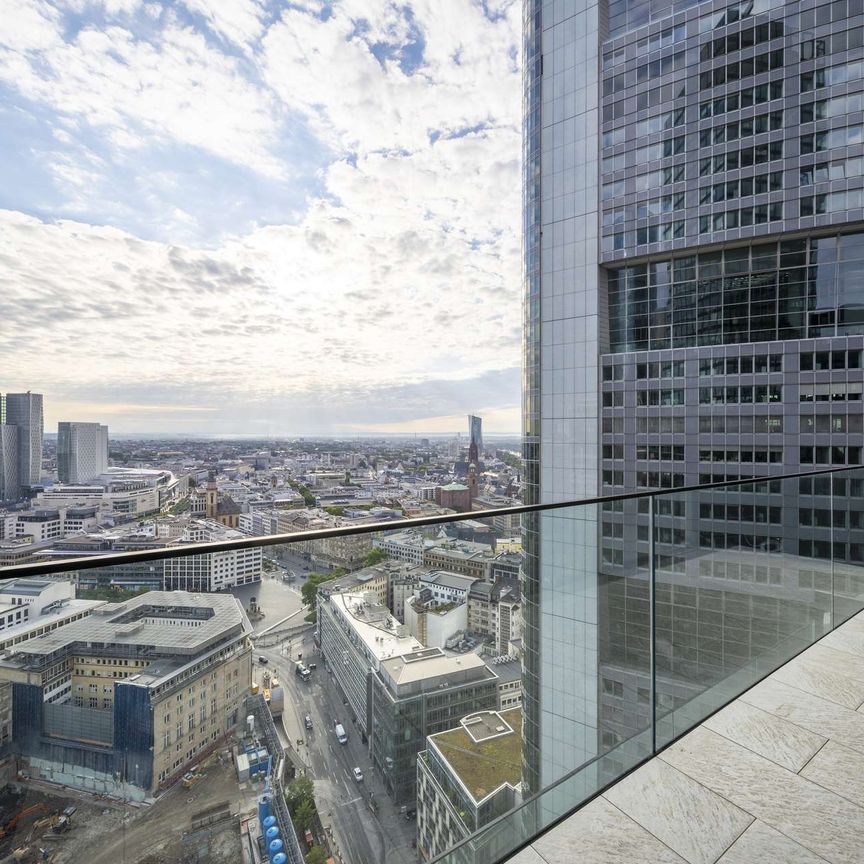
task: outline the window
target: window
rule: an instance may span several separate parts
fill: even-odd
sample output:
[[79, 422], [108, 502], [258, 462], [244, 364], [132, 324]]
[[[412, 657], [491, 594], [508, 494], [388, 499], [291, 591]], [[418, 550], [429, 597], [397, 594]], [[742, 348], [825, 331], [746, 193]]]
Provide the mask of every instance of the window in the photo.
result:
[[642, 245], [651, 243], [684, 238], [685, 222], [680, 220], [659, 225], [654, 225], [636, 229], [636, 245]]
[[834, 148], [864, 143], [864, 125], [858, 124], [800, 136], [800, 151], [803, 155], [821, 152]]
[[804, 217], [840, 211], [860, 209], [864, 203], [864, 190], [858, 189], [849, 190], [804, 197], [800, 198], [800, 216]]
[[783, 128], [783, 111], [775, 111], [714, 127], [701, 130], [699, 146], [704, 147], [720, 143], [731, 142], [746, 137]]
[[756, 105], [762, 104], [783, 97], [783, 80], [779, 80], [750, 87], [710, 100], [705, 101], [700, 104], [700, 119], [704, 119]]
[[812, 122], [838, 116], [844, 116], [851, 113], [861, 111], [864, 106], [864, 94], [860, 92], [852, 94], [831, 98], [803, 104], [800, 109], [800, 123]]
[[759, 74], [783, 67], [784, 63], [784, 50], [780, 48], [770, 52], [766, 52], [700, 73], [700, 90], [703, 90], [744, 79]]
[[702, 234], [720, 230], [757, 225], [780, 220], [783, 218], [783, 203], [777, 203], [758, 205], [699, 217], [699, 233]]
[[800, 78], [800, 86], [801, 92], [807, 92], [835, 84], [859, 80], [864, 72], [864, 61], [856, 61], [816, 70], [802, 74]]
[[699, 204], [715, 203], [756, 194], [761, 194], [782, 189], [783, 179], [783, 171], [777, 171], [739, 179], [700, 188]]
[[[652, 189], [669, 185], [673, 183], [685, 180], [685, 165], [674, 165], [657, 171], [654, 171], [638, 175], [635, 179], [635, 188], [637, 192], [645, 191]], [[606, 200], [606, 190], [607, 186], [617, 184], [606, 184], [603, 188], [604, 200]], [[621, 181], [621, 190], [619, 194], [624, 194], [623, 181]]]
[[765, 144], [742, 148], [699, 160], [699, 176], [705, 176], [715, 173], [724, 172], [777, 160], [783, 158], [783, 141], [778, 141]]

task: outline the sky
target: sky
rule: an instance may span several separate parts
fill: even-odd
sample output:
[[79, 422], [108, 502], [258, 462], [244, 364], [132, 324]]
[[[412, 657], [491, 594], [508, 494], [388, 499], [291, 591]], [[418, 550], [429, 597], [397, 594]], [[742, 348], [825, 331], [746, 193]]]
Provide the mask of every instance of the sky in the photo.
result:
[[466, 431], [468, 412], [485, 416], [484, 433], [518, 433], [520, 378], [520, 0], [296, 0], [179, 0], [165, 3], [136, 0], [0, 0], [0, 392], [31, 390], [45, 394], [46, 430], [61, 420], [100, 421], [113, 431], [272, 436]]

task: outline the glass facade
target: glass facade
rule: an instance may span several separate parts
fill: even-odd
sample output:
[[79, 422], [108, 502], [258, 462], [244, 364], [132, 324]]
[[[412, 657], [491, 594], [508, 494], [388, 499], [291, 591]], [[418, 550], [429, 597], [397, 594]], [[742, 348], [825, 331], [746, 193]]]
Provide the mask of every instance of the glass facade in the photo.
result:
[[[864, 184], [862, 0], [828, 3], [753, 0], [732, 3], [602, 2], [587, 19], [579, 2], [545, 3], [526, 23], [526, 35], [542, 31], [541, 95], [526, 87], [526, 116], [540, 127], [540, 199], [526, 195], [526, 303], [539, 300], [538, 327], [526, 330], [526, 373], [533, 384], [525, 427], [542, 418], [541, 451], [532, 450], [532, 500], [549, 502], [564, 494], [618, 493], [749, 478], [861, 462], [864, 421]], [[725, 674], [789, 632], [822, 627], [823, 603], [806, 594], [824, 587], [828, 523], [841, 526], [837, 560], [855, 562], [863, 552], [857, 510], [822, 502], [790, 501], [785, 489], [755, 483], [750, 495], [671, 499], [652, 515], [635, 503], [603, 505], [593, 526], [565, 527], [546, 516], [526, 524], [525, 609], [536, 614], [526, 632], [525, 762], [532, 790], [634, 735], [654, 712], [674, 709], [719, 686]], [[656, 584], [657, 628], [707, 646], [704, 656], [672, 651], [651, 671], [645, 658], [648, 618], [647, 573], [652, 553], [665, 578]], [[586, 73], [580, 62], [595, 38], [601, 74]], [[573, 145], [593, 124], [597, 151]], [[806, 562], [792, 572], [783, 561], [793, 553]], [[529, 253], [541, 228], [539, 263]], [[744, 552], [761, 558], [758, 566], [740, 561]], [[538, 167], [526, 159], [526, 184]], [[575, 310], [596, 314], [590, 325]], [[595, 179], [597, 198], [584, 193]], [[713, 556], [711, 573], [699, 569]]]

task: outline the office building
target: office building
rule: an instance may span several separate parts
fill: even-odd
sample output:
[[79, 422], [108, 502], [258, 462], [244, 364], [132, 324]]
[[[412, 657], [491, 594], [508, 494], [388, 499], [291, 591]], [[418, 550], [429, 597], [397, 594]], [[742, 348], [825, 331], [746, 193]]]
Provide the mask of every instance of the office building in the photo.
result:
[[43, 399], [42, 394], [26, 393], [7, 393], [5, 397], [5, 423], [18, 428], [18, 482], [23, 491], [40, 484], [41, 470], [44, 426], [43, 417]]
[[18, 427], [7, 424], [0, 423], [0, 501], [12, 501], [20, 497], [18, 443]]
[[484, 448], [482, 432], [482, 418], [474, 415], [468, 415], [469, 458], [468, 462], [478, 465], [484, 453]]
[[346, 716], [338, 718], [347, 729], [349, 719], [370, 748], [371, 758], [395, 804], [413, 801], [416, 781], [416, 757], [427, 735], [451, 727], [463, 716], [474, 711], [495, 708], [497, 701], [496, 675], [476, 654], [447, 655], [439, 648], [427, 648], [409, 633], [408, 627], [395, 619], [389, 609], [377, 603], [375, 593], [343, 592], [330, 582], [320, 586], [317, 598], [317, 621], [320, 649], [346, 702]]
[[521, 802], [521, 710], [516, 708], [505, 711], [486, 711], [465, 716], [456, 727], [427, 737], [427, 748], [417, 756], [417, 847], [422, 861], [430, 860], [466, 838]]
[[[861, 462], [864, 373], [864, 233], [862, 223], [862, 40], [858, 7], [785, 4], [776, 0], [743, 3], [575, 2], [552, 4], [528, 0], [524, 12], [524, 146], [525, 502], [536, 503]], [[525, 783], [535, 791], [638, 727], [638, 700], [648, 673], [647, 650], [637, 649], [635, 622], [648, 619], [640, 595], [648, 570], [648, 514], [634, 502], [617, 511], [592, 508], [527, 516], [524, 522]], [[759, 551], [759, 568], [742, 570], [734, 549], [713, 561], [710, 579], [751, 579], [769, 622], [779, 589], [799, 588], [771, 555], [789, 553], [814, 559], [811, 575], [831, 553], [813, 513], [831, 509], [830, 490], [812, 485], [814, 508], [787, 507], [773, 486], [765, 497], [669, 506], [656, 523], [656, 562], [669, 583], [685, 574], [698, 580], [698, 550], [737, 547]], [[742, 631], [719, 613], [720, 643], [701, 656], [690, 683], [757, 649], [757, 611], [748, 606]], [[657, 668], [658, 686], [671, 705], [692, 697], [698, 688], [679, 683], [681, 664], [669, 656]], [[852, 531], [839, 552], [850, 561], [864, 554], [861, 538]], [[685, 627], [684, 607], [671, 602], [660, 611]], [[700, 586], [694, 596], [697, 608], [707, 596]]]
[[73, 422], [59, 422], [58, 426], [57, 443], [57, 468], [59, 483], [64, 484], [88, 483], [108, 471], [108, 427], [97, 423]]
[[239, 601], [228, 594], [193, 594], [182, 592], [150, 592], [122, 603], [100, 605], [85, 618], [18, 644], [0, 660], [0, 681], [12, 685], [11, 748], [30, 776], [69, 786], [139, 801], [169, 783], [215, 747], [243, 721], [243, 705], [251, 683], [251, 627]]

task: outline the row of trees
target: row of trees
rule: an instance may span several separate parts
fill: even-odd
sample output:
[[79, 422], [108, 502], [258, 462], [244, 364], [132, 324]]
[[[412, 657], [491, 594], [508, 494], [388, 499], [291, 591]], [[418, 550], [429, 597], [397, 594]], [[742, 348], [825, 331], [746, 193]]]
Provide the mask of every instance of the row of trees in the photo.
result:
[[[309, 830], [314, 834], [318, 831], [319, 821], [314, 796], [314, 789], [312, 780], [306, 777], [298, 777], [285, 788], [285, 800], [294, 826], [298, 836], [302, 837], [305, 831]], [[305, 858], [306, 864], [325, 864], [328, 855], [326, 849], [319, 845], [314, 845]]]

